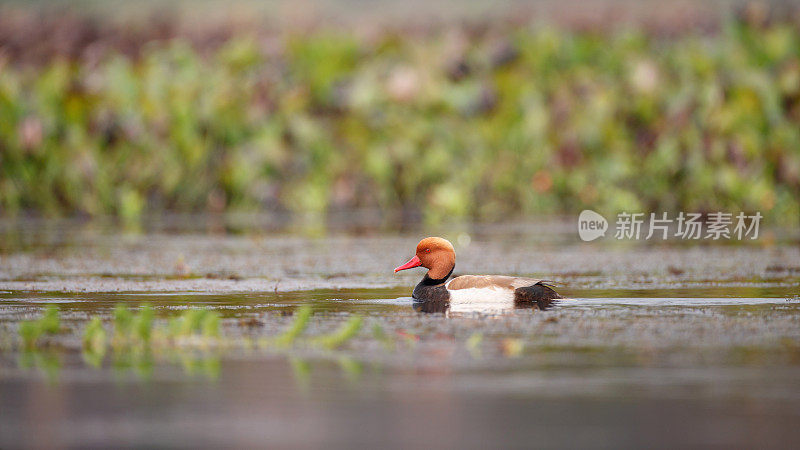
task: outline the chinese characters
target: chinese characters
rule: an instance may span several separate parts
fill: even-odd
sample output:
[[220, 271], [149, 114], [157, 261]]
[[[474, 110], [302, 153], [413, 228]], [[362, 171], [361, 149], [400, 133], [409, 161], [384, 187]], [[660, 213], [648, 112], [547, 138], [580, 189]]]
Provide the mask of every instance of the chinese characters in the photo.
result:
[[760, 222], [762, 217], [759, 211], [750, 216], [741, 211], [735, 216], [731, 213], [716, 212], [707, 214], [704, 221], [702, 214], [681, 212], [673, 218], [668, 217], [668, 213], [664, 212], [659, 215], [653, 213], [649, 213], [649, 220], [645, 221], [645, 213], [634, 213], [622, 212], [617, 215], [614, 237], [619, 240], [624, 239], [640, 239], [644, 235], [644, 239], [648, 240], [652, 238], [665, 240], [671, 237], [688, 240], [699, 239], [718, 240], [722, 239], [753, 240], [758, 239]]

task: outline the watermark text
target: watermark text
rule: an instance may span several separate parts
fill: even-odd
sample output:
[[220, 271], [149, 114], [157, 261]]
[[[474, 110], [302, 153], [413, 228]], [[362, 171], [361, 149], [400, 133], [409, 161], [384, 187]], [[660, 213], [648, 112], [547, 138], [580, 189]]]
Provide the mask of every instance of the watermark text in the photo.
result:
[[[754, 240], [758, 238], [760, 223], [763, 216], [758, 212], [750, 215], [740, 211], [736, 216], [732, 213], [716, 212], [705, 214], [680, 212], [671, 216], [666, 212], [655, 214], [622, 212], [617, 215], [614, 227], [614, 238], [620, 240], [666, 240], [672, 238], [684, 240], [697, 240], [701, 239], [712, 240]], [[591, 210], [583, 210], [578, 218], [578, 234], [583, 241], [591, 241], [606, 235], [609, 225], [608, 221], [600, 214]]]

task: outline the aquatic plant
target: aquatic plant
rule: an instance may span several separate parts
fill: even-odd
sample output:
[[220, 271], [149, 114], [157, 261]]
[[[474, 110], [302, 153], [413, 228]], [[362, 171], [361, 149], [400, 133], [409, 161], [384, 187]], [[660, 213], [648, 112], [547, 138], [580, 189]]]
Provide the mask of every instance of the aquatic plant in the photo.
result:
[[[282, 333], [273, 339], [263, 340], [262, 344], [268, 346], [289, 347], [298, 339], [308, 326], [313, 313], [313, 308], [309, 305], [304, 305], [295, 310], [294, 319], [289, 327]], [[363, 318], [357, 315], [352, 317], [332, 333], [315, 337], [307, 341], [307, 344], [314, 346], [320, 346], [329, 349], [334, 349], [342, 345], [357, 335], [363, 324]]]
[[25, 347], [30, 348], [35, 347], [41, 336], [48, 334], [58, 334], [61, 330], [59, 311], [58, 307], [51, 304], [46, 307], [43, 316], [37, 320], [33, 321], [24, 321], [20, 322], [18, 331]]
[[134, 337], [143, 343], [149, 343], [151, 338], [153, 325], [153, 321], [155, 314], [152, 306], [146, 304], [141, 307], [133, 320], [131, 326]]
[[98, 368], [101, 366], [107, 350], [107, 334], [103, 326], [102, 321], [99, 316], [93, 316], [86, 328], [82, 339], [83, 349], [82, 356], [85, 362], [90, 366]]
[[357, 315], [350, 318], [337, 330], [331, 334], [318, 337], [314, 342], [323, 347], [330, 349], [338, 348], [357, 335], [363, 324], [363, 318]]
[[192, 308], [183, 312], [177, 317], [170, 319], [167, 329], [168, 335], [174, 338], [179, 337], [186, 337], [194, 335], [199, 335], [208, 338], [216, 338], [220, 337], [220, 330], [221, 318], [218, 312], [206, 309], [196, 309]]
[[134, 319], [133, 314], [130, 310], [127, 305], [120, 303], [115, 306], [112, 314], [113, 318], [115, 341], [122, 341], [127, 340], [131, 333], [133, 321]]
[[31, 348], [35, 346], [37, 342], [43, 331], [37, 322], [33, 321], [24, 321], [19, 323], [19, 334], [23, 342], [23, 345], [27, 348]]
[[183, 313], [179, 319], [183, 322], [180, 328], [181, 335], [187, 336], [201, 331], [203, 319], [205, 315], [205, 310], [199, 309], [189, 309]]
[[289, 328], [276, 338], [274, 340], [274, 344], [281, 346], [290, 346], [295, 340], [308, 326], [312, 313], [312, 307], [308, 305], [304, 305], [297, 309], [294, 314], [294, 320]]
[[220, 331], [221, 319], [218, 313], [208, 311], [208, 312], [203, 319], [201, 326], [201, 332], [203, 336], [208, 337], [220, 337]]
[[[238, 346], [246, 348], [254, 343], [250, 340], [225, 338], [222, 334], [222, 318], [218, 312], [208, 309], [190, 308], [173, 317], [165, 326], [156, 323], [154, 310], [149, 304], [142, 305], [134, 312], [123, 303], [116, 305], [112, 314], [113, 338], [109, 347], [109, 335], [100, 317], [94, 316], [86, 323], [80, 340], [83, 360], [87, 365], [97, 368], [102, 367], [109, 348], [111, 352], [111, 366], [114, 371], [124, 373], [132, 369], [143, 379], [149, 378], [153, 369], [154, 357], [167, 358], [182, 366], [187, 374], [201, 374], [211, 379], [218, 378], [220, 371], [220, 359], [207, 353], [211, 343], [214, 348]], [[309, 338], [301, 341], [300, 337], [309, 325], [313, 312], [311, 305], [304, 305], [296, 309], [292, 322], [284, 332], [275, 337], [260, 341], [267, 348], [282, 348], [291, 356], [296, 343], [311, 348], [338, 349], [358, 335], [363, 326], [363, 318], [358, 315], [350, 317], [330, 333]], [[26, 349], [35, 352], [41, 336], [61, 331], [58, 310], [51, 304], [39, 320], [19, 323], [19, 333]], [[363, 369], [362, 362], [343, 355], [338, 361], [347, 378], [356, 381]], [[44, 369], [50, 379], [55, 379], [59, 365], [58, 360], [50, 361]], [[386, 343], [392, 342], [377, 323], [373, 328], [373, 333]], [[32, 367], [40, 365], [33, 356], [19, 360], [22, 367]], [[308, 375], [309, 365], [299, 360], [292, 363], [295, 369]]]
[[155, 313], [152, 307], [147, 304], [141, 305], [137, 313], [132, 312], [126, 304], [116, 304], [113, 313], [114, 333], [114, 345], [122, 347], [135, 344], [140, 344], [144, 345], [148, 344], [152, 336], [153, 322]]
[[82, 341], [84, 348], [96, 352], [105, 349], [107, 341], [107, 334], [103, 326], [102, 321], [98, 316], [93, 316], [89, 323], [86, 327]]
[[39, 325], [44, 334], [56, 334], [60, 332], [61, 328], [59, 310], [57, 306], [52, 304], [47, 306], [42, 317], [39, 321]]

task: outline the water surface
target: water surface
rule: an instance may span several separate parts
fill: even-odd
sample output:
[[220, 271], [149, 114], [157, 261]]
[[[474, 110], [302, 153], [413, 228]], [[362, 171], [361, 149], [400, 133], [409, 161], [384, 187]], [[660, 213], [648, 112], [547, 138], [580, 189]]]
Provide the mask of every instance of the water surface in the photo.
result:
[[[0, 252], [0, 447], [239, 446], [306, 447], [456, 447], [515, 446], [620, 448], [646, 446], [795, 447], [800, 443], [800, 344], [799, 253], [795, 242], [779, 242], [771, 246], [628, 246], [611, 243], [582, 244], [555, 227], [518, 225], [491, 232], [465, 227], [452, 233], [459, 257], [456, 272], [517, 274], [558, 280], [567, 299], [547, 312], [526, 308], [468, 313], [419, 313], [409, 295], [421, 272], [394, 276], [390, 269], [407, 259], [420, 234], [445, 234], [440, 230], [359, 235], [348, 231], [321, 238], [280, 231], [217, 235], [200, 232], [147, 231], [133, 235], [77, 228], [37, 241], [25, 232], [15, 235], [28, 244]], [[90, 316], [100, 316], [110, 331], [112, 310], [120, 302], [135, 308], [146, 302], [155, 308], [157, 328], [189, 308], [209, 308], [221, 313], [224, 345], [112, 350], [96, 360], [82, 352], [81, 335]], [[59, 305], [65, 330], [34, 350], [23, 350], [16, 335], [19, 322], [38, 317], [48, 303]], [[289, 328], [300, 305], [312, 305], [315, 312], [302, 339], [287, 348], [266, 348], [257, 343]], [[355, 338], [333, 351], [309, 344], [314, 337], [332, 332], [353, 316], [362, 316], [365, 324]]]

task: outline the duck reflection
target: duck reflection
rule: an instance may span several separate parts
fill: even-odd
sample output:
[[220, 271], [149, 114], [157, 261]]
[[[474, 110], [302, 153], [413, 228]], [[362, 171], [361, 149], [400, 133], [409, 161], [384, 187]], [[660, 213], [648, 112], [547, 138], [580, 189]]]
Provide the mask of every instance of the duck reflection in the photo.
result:
[[524, 309], [543, 310], [556, 305], [556, 302], [551, 303], [545, 308], [540, 307], [537, 302], [517, 301], [504, 304], [499, 304], [493, 301], [464, 303], [458, 302], [452, 302], [448, 300], [431, 300], [427, 301], [413, 301], [412, 307], [416, 312], [425, 313], [442, 313], [449, 315], [452, 313], [475, 313], [494, 314]]
[[448, 313], [450, 306], [450, 301], [440, 301], [434, 300], [432, 301], [426, 301], [418, 302], [416, 301], [412, 303], [412, 307], [415, 311], [423, 313]]

